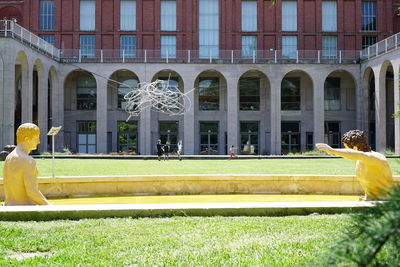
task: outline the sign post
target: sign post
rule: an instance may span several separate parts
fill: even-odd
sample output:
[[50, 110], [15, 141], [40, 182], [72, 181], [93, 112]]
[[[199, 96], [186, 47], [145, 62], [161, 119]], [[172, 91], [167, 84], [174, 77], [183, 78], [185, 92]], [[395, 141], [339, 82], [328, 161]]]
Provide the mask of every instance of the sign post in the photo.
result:
[[55, 142], [55, 135], [57, 135], [61, 129], [63, 127], [61, 126], [57, 127], [52, 127], [47, 134], [48, 136], [52, 136], [52, 175], [53, 179], [55, 177], [54, 166], [54, 160]]

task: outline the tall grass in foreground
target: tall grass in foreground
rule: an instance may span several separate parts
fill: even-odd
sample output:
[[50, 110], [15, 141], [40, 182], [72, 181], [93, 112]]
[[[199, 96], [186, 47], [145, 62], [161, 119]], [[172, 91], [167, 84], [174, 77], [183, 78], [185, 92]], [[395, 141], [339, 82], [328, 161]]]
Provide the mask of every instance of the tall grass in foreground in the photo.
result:
[[[134, 266], [152, 266], [156, 265], [177, 266], [312, 266], [326, 253], [328, 246], [349, 223], [349, 215], [312, 215], [308, 216], [272, 217], [188, 217], [154, 218], [89, 219], [74, 221], [65, 220], [40, 222], [0, 222], [0, 266]], [[27, 258], [35, 254], [36, 258]], [[19, 260], [14, 258], [20, 256]]]

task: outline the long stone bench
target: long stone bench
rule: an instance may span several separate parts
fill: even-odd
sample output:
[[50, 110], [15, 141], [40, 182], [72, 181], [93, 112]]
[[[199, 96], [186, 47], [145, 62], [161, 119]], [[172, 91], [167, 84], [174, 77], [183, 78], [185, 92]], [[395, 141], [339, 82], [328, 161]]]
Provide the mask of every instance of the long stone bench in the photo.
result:
[[[96, 176], [44, 177], [38, 179], [39, 188], [47, 198], [55, 198], [85, 196], [118, 195], [161, 195], [184, 194], [256, 194], [263, 193], [296, 194], [334, 194], [353, 195], [364, 194], [359, 183], [353, 175], [250, 175], [228, 175], [208, 174], [206, 175], [142, 175], [120, 176]], [[0, 178], [0, 199], [4, 201], [3, 179]], [[395, 176], [395, 182], [400, 185], [400, 176]]]

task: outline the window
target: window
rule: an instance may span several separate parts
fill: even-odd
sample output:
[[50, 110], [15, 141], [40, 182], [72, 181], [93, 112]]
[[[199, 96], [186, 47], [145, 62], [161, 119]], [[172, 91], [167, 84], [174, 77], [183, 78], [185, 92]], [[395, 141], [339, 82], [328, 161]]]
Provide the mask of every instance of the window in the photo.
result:
[[323, 36], [322, 39], [322, 57], [326, 59], [336, 59], [337, 57], [337, 36]]
[[282, 1], [282, 31], [297, 31], [297, 1]]
[[324, 102], [325, 110], [330, 111], [341, 110], [341, 90], [340, 85], [341, 81], [340, 78], [327, 78], [324, 85]]
[[340, 130], [340, 122], [327, 122], [327, 120], [324, 124], [324, 130], [325, 134], [324, 138], [324, 142], [331, 146], [333, 148], [340, 148], [341, 137]]
[[244, 150], [245, 152], [249, 151], [249, 154], [258, 154], [259, 134], [259, 123], [258, 121], [256, 122], [240, 122], [240, 134], [241, 144], [240, 142], [241, 148], [242, 154]]
[[333, 32], [337, 31], [337, 5], [336, 1], [323, 1], [322, 4], [322, 31], [329, 32]]
[[362, 4], [362, 31], [377, 31], [376, 18], [376, 2], [374, 1], [363, 1]]
[[162, 31], [176, 31], [176, 1], [166, 0], [162, 0], [161, 3], [161, 20], [160, 18], [161, 23], [161, 27], [160, 27]]
[[176, 58], [176, 36], [172, 35], [163, 35], [165, 36], [161, 36], [161, 57], [164, 58]]
[[242, 57], [245, 58], [252, 58], [255, 54], [257, 50], [257, 36], [242, 36]]
[[169, 77], [171, 78], [165, 77], [159, 77], [158, 80], [161, 80], [165, 82], [163, 82], [158, 84], [159, 89], [165, 91], [167, 91], [170, 97], [168, 104], [170, 109], [174, 110], [174, 108], [181, 99], [179, 99], [179, 78], [177, 77]]
[[202, 110], [219, 110], [219, 78], [215, 77], [216, 78], [199, 78], [199, 109]]
[[95, 36], [93, 35], [81, 35], [80, 38], [80, 50], [81, 56], [86, 57], [94, 57], [95, 55]]
[[135, 31], [136, 29], [136, 1], [134, 0], [121, 0], [120, 5], [120, 27], [121, 31]]
[[296, 59], [297, 57], [297, 36], [282, 36], [282, 56], [283, 58], [292, 59]]
[[80, 3], [80, 30], [85, 31], [94, 31], [95, 29], [95, 1], [93, 0], [81, 0]]
[[219, 0], [199, 0], [199, 54], [200, 58], [210, 58], [208, 57], [219, 58]]
[[96, 153], [96, 122], [94, 121], [78, 121], [77, 124], [77, 138], [78, 150], [77, 148], [78, 153]]
[[214, 154], [219, 154], [218, 144], [218, 140], [219, 126], [218, 122], [200, 122], [200, 154], [204, 154], [209, 155]]
[[259, 110], [260, 108], [260, 79], [258, 78], [251, 77], [248, 77], [244, 78], [240, 78], [239, 83], [239, 95], [240, 101], [239, 106], [240, 110]]
[[126, 77], [118, 77], [118, 82], [122, 83], [120, 84], [118, 84], [118, 108], [120, 109], [124, 109], [127, 107], [127, 103], [125, 99], [124, 98], [125, 95], [135, 89], [136, 89], [139, 82], [137, 78], [135, 77], [130, 77], [124, 76]]
[[55, 36], [53, 35], [39, 35], [39, 37], [50, 44], [52, 44], [54, 47], [55, 43]]
[[362, 49], [368, 48], [370, 46], [376, 43], [377, 41], [377, 37], [375, 36], [363, 36], [362, 39]]
[[54, 4], [54, 0], [40, 0], [40, 9], [39, 24], [40, 30], [54, 30], [54, 20], [55, 22], [54, 15], [55, 11]]
[[292, 122], [282, 121], [281, 124], [281, 150], [282, 154], [284, 154], [295, 153], [300, 152], [301, 148], [300, 143], [300, 123], [298, 122]]
[[96, 108], [96, 82], [94, 77], [90, 75], [82, 75], [77, 78], [77, 109], [80, 110], [95, 110]]
[[284, 110], [300, 110], [300, 78], [296, 77], [291, 77], [289, 78], [284, 78], [282, 81], [281, 88], [281, 109]]
[[176, 145], [178, 142], [179, 135], [178, 137], [179, 129], [179, 122], [177, 121], [160, 121], [159, 124], [159, 140], [160, 138], [162, 144], [167, 144], [165, 143], [169, 142], [171, 146], [170, 148], [170, 152], [176, 150]]
[[242, 18], [242, 31], [250, 32], [257, 31], [257, 2], [255, 1], [242, 1], [242, 8], [241, 12]]
[[120, 38], [120, 51], [121, 55], [119, 56], [126, 58], [135, 58], [136, 56], [136, 36], [132, 35], [121, 35]]
[[118, 152], [126, 152], [132, 154], [136, 154], [137, 152], [137, 146], [138, 126], [138, 122], [136, 121], [124, 122], [119, 121], [121, 122], [118, 122]]

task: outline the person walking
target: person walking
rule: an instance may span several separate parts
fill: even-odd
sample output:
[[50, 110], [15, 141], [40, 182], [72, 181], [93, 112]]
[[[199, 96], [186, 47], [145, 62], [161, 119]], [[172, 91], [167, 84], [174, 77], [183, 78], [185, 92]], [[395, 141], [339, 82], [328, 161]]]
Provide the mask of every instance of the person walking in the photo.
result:
[[157, 141], [157, 146], [156, 144], [157, 151], [158, 161], [160, 161], [164, 151], [163, 144], [162, 146], [161, 141], [159, 138]]
[[180, 161], [182, 160], [181, 156], [182, 148], [182, 140], [179, 140], [178, 144], [177, 145], [177, 154]]

